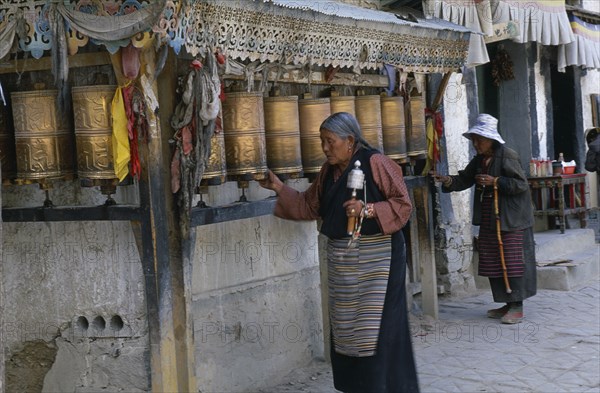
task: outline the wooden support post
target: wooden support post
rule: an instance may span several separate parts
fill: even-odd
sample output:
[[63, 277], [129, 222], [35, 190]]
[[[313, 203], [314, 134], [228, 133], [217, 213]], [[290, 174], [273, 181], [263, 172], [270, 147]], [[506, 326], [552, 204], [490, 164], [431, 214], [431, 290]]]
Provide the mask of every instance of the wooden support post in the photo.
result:
[[[4, 393], [5, 389], [5, 365], [4, 367], [5, 362], [4, 357], [5, 357], [4, 328], [4, 322], [3, 317], [5, 308], [4, 307], [4, 288], [3, 283], [4, 279], [3, 272], [3, 235], [2, 227], [3, 223], [0, 217], [0, 393]], [[2, 201], [2, 195], [1, 190], [2, 186], [0, 183], [0, 206]], [[0, 176], [1, 174], [1, 168], [0, 169]]]
[[417, 210], [418, 232], [419, 256], [419, 263], [421, 272], [422, 294], [422, 305], [423, 313], [437, 319], [438, 315], [437, 280], [434, 243], [433, 227], [432, 202], [430, 196], [429, 184], [414, 189], [415, 203], [415, 207]]
[[445, 91], [452, 73], [448, 72], [443, 77], [433, 102], [431, 108], [435, 112], [441, 104], [442, 102]]
[[[150, 342], [150, 359], [152, 392], [185, 392], [197, 390], [189, 371], [193, 366], [193, 359], [189, 359], [188, 345], [194, 345], [188, 340], [191, 336], [187, 330], [186, 307], [185, 303], [181, 244], [178, 227], [175, 222], [175, 216], [173, 199], [168, 178], [169, 173], [163, 169], [169, 167], [170, 156], [167, 141], [170, 136], [170, 129], [168, 115], [173, 112], [173, 100], [176, 86], [175, 59], [172, 52], [160, 78], [153, 84], [150, 91], [141, 91], [157, 96], [162, 116], [156, 115], [149, 107], [146, 113], [148, 124], [148, 143], [139, 143], [139, 149], [142, 172], [139, 184], [140, 188], [141, 220], [132, 224], [140, 252], [145, 276], [148, 326]], [[154, 69], [154, 52], [152, 47], [142, 49], [142, 69]], [[119, 55], [113, 55], [111, 59], [120, 85], [124, 84]]]

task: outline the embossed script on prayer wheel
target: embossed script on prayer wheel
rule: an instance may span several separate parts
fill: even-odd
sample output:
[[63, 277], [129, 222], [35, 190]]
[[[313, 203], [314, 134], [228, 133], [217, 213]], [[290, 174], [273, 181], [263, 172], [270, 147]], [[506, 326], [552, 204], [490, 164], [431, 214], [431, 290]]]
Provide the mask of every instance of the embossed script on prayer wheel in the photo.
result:
[[0, 152], [2, 175], [2, 180], [8, 180], [13, 179], [16, 175], [16, 164], [15, 145], [14, 134], [9, 129], [9, 110], [7, 106], [0, 104]]
[[355, 103], [356, 111], [356, 118], [361, 127], [363, 136], [368, 143], [373, 147], [383, 152], [382, 122], [381, 113], [381, 103], [379, 95], [358, 95]]
[[267, 151], [267, 160], [268, 166], [274, 173], [283, 178], [297, 178], [302, 176], [302, 160], [300, 143], [300, 129], [298, 103], [298, 97], [294, 96], [276, 97], [264, 98], [265, 122], [265, 131]]
[[223, 125], [228, 178], [233, 180], [244, 181], [265, 179], [267, 170], [263, 98], [260, 92], [229, 93], [223, 104]]
[[382, 97], [381, 100], [382, 127], [383, 143], [385, 154], [392, 159], [400, 163], [405, 163], [408, 161], [406, 137], [405, 116], [404, 99], [400, 96], [395, 96], [391, 97]]
[[224, 134], [222, 130], [218, 131], [215, 131], [211, 139], [211, 149], [207, 164], [201, 181], [202, 185], [218, 185], [224, 183], [226, 179], [227, 172], [225, 150]]
[[17, 161], [17, 177], [23, 179], [36, 180], [64, 178], [73, 175], [74, 171], [73, 148], [73, 133], [69, 131], [63, 115], [58, 113], [56, 105], [57, 90], [41, 90], [26, 92], [15, 92], [11, 94], [14, 125]]
[[314, 177], [320, 170], [326, 158], [321, 148], [320, 131], [320, 127], [322, 123], [331, 113], [329, 98], [321, 98], [317, 99], [309, 98], [299, 100], [299, 114], [301, 145], [302, 161], [304, 174], [310, 177]]
[[105, 85], [91, 86], [73, 87], [72, 92], [77, 155], [77, 165], [79, 178], [96, 179], [115, 179], [115, 175], [113, 158], [111, 105], [117, 86]]
[[332, 94], [330, 99], [331, 113], [346, 112], [356, 116], [355, 105], [355, 96], [341, 96]]
[[419, 159], [426, 158], [427, 154], [427, 145], [426, 128], [423, 97], [419, 96], [411, 96], [408, 106], [408, 116], [405, 118], [410, 120], [407, 125], [407, 142], [408, 156], [415, 159]]

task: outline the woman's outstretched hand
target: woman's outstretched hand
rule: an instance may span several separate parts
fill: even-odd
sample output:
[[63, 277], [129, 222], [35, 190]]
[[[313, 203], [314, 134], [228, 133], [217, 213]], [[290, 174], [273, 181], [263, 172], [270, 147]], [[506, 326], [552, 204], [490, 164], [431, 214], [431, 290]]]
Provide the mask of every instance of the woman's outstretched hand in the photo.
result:
[[447, 186], [448, 185], [451, 183], [451, 177], [449, 176], [437, 174], [436, 172], [432, 171], [430, 171], [429, 174], [433, 178], [436, 183], [441, 183]]
[[278, 194], [283, 186], [283, 182], [270, 170], [269, 169], [266, 178], [262, 180], [259, 180], [258, 183], [264, 188], [275, 191]]

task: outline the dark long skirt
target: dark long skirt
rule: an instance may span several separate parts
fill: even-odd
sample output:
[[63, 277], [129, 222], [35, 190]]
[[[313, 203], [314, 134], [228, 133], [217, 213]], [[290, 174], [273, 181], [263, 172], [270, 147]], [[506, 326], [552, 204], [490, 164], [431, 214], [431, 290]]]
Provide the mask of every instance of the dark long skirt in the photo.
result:
[[334, 385], [337, 390], [350, 393], [393, 393], [418, 392], [419, 388], [414, 360], [409, 326], [405, 283], [406, 267], [406, 249], [403, 235], [401, 230], [392, 236], [392, 256], [388, 284], [385, 299], [376, 355], [368, 357], [352, 357], [339, 354], [335, 352], [333, 342], [331, 346], [331, 355]]
[[503, 303], [523, 301], [525, 299], [536, 295], [537, 282], [536, 269], [535, 246], [532, 228], [523, 230], [523, 250], [524, 272], [522, 277], [509, 277], [509, 284], [513, 293], [507, 294], [503, 278], [491, 278], [489, 279], [494, 301]]

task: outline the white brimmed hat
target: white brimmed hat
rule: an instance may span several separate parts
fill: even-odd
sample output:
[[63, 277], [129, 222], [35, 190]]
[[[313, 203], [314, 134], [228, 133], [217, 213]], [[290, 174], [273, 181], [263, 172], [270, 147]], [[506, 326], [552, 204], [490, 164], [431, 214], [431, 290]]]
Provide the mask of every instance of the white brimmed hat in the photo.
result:
[[495, 140], [502, 144], [506, 143], [505, 142], [498, 132], [497, 127], [498, 120], [492, 116], [488, 114], [480, 114], [477, 118], [476, 124], [466, 132], [462, 134], [466, 138], [470, 139], [473, 134], [482, 136], [489, 139]]

